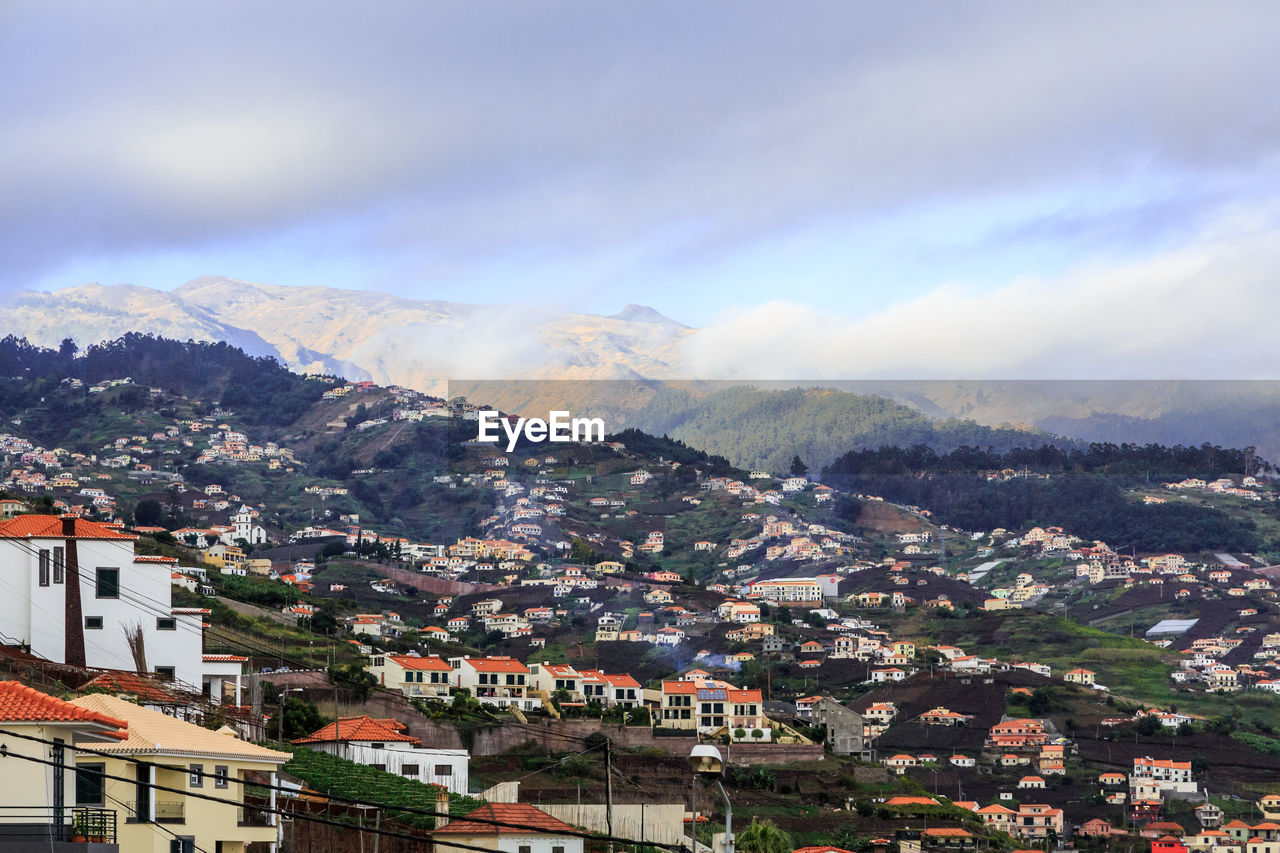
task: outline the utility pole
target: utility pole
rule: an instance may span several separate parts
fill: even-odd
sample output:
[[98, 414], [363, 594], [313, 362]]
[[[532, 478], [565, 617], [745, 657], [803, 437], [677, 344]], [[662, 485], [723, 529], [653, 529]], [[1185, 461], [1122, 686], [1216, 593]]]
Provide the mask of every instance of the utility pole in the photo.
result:
[[606, 819], [607, 831], [610, 838], [608, 849], [609, 853], [613, 853], [614, 849], [613, 834], [613, 816], [612, 807], [613, 803], [612, 790], [612, 747], [611, 740], [606, 739], [605, 749], [606, 767]]

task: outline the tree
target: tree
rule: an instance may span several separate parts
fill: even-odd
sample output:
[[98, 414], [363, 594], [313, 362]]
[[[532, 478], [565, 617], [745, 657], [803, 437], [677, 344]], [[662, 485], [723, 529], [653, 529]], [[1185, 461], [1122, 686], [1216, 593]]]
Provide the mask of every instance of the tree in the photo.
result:
[[[283, 707], [277, 710], [277, 714], [271, 718], [267, 726], [267, 731], [273, 735], [280, 731], [281, 722], [283, 722], [283, 738], [289, 740], [304, 737], [320, 729], [327, 722], [314, 703], [288, 694], [283, 704]], [[283, 713], [283, 720], [278, 716]]]
[[1141, 718], [1136, 724], [1135, 729], [1138, 734], [1149, 736], [1155, 735], [1159, 730], [1161, 726], [1158, 718], [1153, 715], [1148, 715]]
[[797, 454], [793, 458], [790, 464], [790, 474], [794, 477], [803, 477], [807, 475], [808, 471], [808, 467]]
[[735, 848], [743, 853], [791, 853], [796, 848], [790, 835], [775, 825], [771, 820], [753, 820], [752, 824], [737, 835]]
[[156, 526], [161, 522], [163, 515], [163, 508], [159, 501], [152, 499], [145, 499], [138, 502], [134, 511], [134, 521], [137, 526]]

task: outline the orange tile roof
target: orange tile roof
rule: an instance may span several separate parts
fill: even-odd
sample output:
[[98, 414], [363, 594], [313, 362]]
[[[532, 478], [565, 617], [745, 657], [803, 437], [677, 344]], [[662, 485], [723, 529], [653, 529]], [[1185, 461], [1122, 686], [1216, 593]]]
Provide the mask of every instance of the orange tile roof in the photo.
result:
[[[0, 524], [0, 539], [13, 538], [66, 538], [63, 534], [63, 517], [55, 515], [21, 515]], [[123, 533], [107, 525], [75, 517], [73, 521], [73, 538], [82, 539], [105, 539], [134, 541], [138, 537]]]
[[154, 555], [135, 555], [134, 560], [135, 563], [148, 563], [177, 564], [179, 559], [175, 557], [169, 557]]
[[640, 684], [629, 674], [602, 674], [604, 679], [612, 685], [616, 687], [632, 687], [639, 688]]
[[405, 669], [431, 671], [443, 671], [448, 672], [452, 671], [448, 663], [436, 656], [417, 657], [413, 656], [389, 656], [389, 659], [394, 661]]
[[465, 659], [476, 671], [491, 672], [526, 673], [530, 671], [520, 662], [510, 657], [491, 657], [478, 659]]
[[310, 735], [292, 741], [292, 743], [303, 745], [308, 744], [341, 741], [404, 742], [417, 745], [420, 741], [404, 732], [405, 725], [398, 720], [390, 719], [377, 719], [363, 715], [358, 717], [350, 717], [340, 718], [337, 723], [330, 723]]
[[172, 691], [163, 686], [153, 679], [135, 672], [121, 671], [113, 671], [99, 675], [81, 686], [80, 692], [91, 692], [104, 691], [114, 694], [124, 694], [134, 696], [145, 701], [154, 702], [173, 703], [177, 701]]
[[203, 662], [248, 662], [249, 658], [245, 656], [211, 654], [206, 654], [202, 656]]
[[[489, 803], [474, 811], [435, 830], [434, 835], [447, 834], [470, 835], [498, 835], [561, 834], [565, 832], [578, 833], [577, 829], [528, 804], [522, 803]], [[517, 824], [520, 828], [495, 826], [479, 822], [475, 819]]]
[[120, 730], [109, 732], [112, 736], [122, 738], [126, 736], [127, 722], [98, 712], [87, 710], [14, 681], [0, 682], [0, 721], [9, 722], [79, 722], [96, 723]]

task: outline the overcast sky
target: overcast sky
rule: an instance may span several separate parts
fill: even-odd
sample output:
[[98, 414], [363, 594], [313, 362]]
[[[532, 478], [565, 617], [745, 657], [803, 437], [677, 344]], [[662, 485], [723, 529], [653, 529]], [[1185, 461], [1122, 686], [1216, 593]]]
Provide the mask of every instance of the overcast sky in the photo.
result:
[[[1243, 306], [1276, 290], [1280, 228], [1280, 9], [1272, 2], [829, 2], [441, 2], [56, 3], [0, 2], [0, 283], [5, 291], [125, 282], [169, 289], [204, 273], [278, 284], [318, 284], [469, 302], [532, 303], [608, 314], [636, 302], [734, 341], [740, 334], [773, 335], [778, 353], [812, 338], [860, 335], [888, 347], [906, 327], [922, 342], [1021, 329], [1042, 359], [1116, 354], [1114, 343], [1099, 344], [1088, 320], [1114, 298], [1130, 322], [1187, 328], [1260, 317]], [[844, 340], [835, 355], [856, 362], [856, 346]], [[1056, 331], [1028, 333], [1025, 325], [1050, 319]]]

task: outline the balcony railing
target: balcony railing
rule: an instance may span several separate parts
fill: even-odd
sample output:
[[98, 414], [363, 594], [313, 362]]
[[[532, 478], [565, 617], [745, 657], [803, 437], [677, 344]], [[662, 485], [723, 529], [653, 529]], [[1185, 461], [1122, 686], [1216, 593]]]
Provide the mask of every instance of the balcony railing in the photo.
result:
[[274, 814], [248, 804], [239, 809], [238, 823], [240, 826], [253, 827], [267, 827], [274, 826]]
[[129, 814], [127, 819], [131, 822], [150, 822], [151, 818], [148, 813], [148, 808], [153, 805], [154, 809], [154, 820], [158, 823], [185, 823], [185, 801], [176, 801], [158, 800], [151, 804], [131, 801], [126, 804]]
[[0, 809], [0, 849], [5, 848], [5, 839], [17, 839], [25, 837], [50, 839], [54, 841], [91, 841], [112, 844], [116, 844], [117, 818], [113, 809], [82, 807], [66, 807], [59, 810], [49, 806], [34, 806], [2, 805]]

